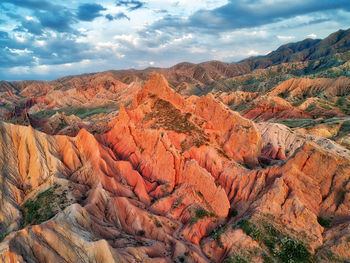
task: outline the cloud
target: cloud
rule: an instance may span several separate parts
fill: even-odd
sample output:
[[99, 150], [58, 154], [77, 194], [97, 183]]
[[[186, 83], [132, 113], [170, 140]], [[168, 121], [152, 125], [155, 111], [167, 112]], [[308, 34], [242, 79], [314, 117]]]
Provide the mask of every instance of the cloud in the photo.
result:
[[102, 16], [101, 11], [105, 11], [107, 9], [102, 6], [103, 5], [92, 3], [94, 4], [81, 4], [78, 8], [77, 16], [79, 20], [86, 21], [91, 21], [98, 17]]
[[295, 36], [282, 36], [278, 35], [277, 37], [278, 39], [283, 41], [287, 41], [295, 39]]
[[125, 13], [121, 12], [119, 13], [118, 13], [115, 15], [113, 15], [109, 14], [105, 15], [106, 19], [110, 20], [108, 21], [119, 20], [126, 19], [130, 21], [130, 17], [128, 17]]
[[313, 33], [310, 34], [306, 36], [309, 38], [317, 38], [317, 35]]
[[3, 31], [0, 31], [0, 44], [2, 44], [6, 43], [7, 40], [9, 40], [9, 36], [7, 32]]
[[3, 0], [1, 9], [5, 4], [10, 7], [6, 9], [9, 10], [5, 13], [11, 23], [16, 23], [14, 30], [18, 32], [25, 32], [30, 33], [36, 35], [42, 35], [45, 29], [49, 29], [60, 32], [68, 32], [73, 33], [74, 31], [72, 27], [73, 24], [78, 23], [74, 13], [68, 8], [62, 5], [55, 5], [47, 1], [43, 0], [28, 0], [24, 1], [16, 0], [11, 1], [7, 0]]
[[254, 50], [250, 50], [247, 54], [249, 56], [255, 56], [259, 55], [259, 52]]
[[[298, 41], [308, 37], [324, 37], [340, 28], [348, 27], [350, 21], [348, 0], [321, 0], [211, 0], [199, 1], [173, 0], [169, 1], [155, 0], [88, 0], [80, 1], [64, 0], [60, 1], [42, 0], [1, 0], [0, 28], [0, 79], [15, 79], [32, 78], [49, 79], [69, 74], [134, 67], [139, 68], [151, 66], [167, 67], [182, 61], [188, 61], [196, 63], [214, 59], [229, 62], [238, 61], [252, 55], [261, 55], [277, 48], [288, 41]], [[106, 21], [119, 21], [123, 26], [110, 26]], [[94, 20], [103, 16], [103, 20]]]
[[37, 10], [56, 10], [57, 6], [57, 5], [52, 4], [50, 1], [42, 0], [2, 0], [2, 4], [6, 3], [11, 4], [15, 6], [26, 8], [34, 10], [36, 9]]
[[154, 12], [158, 14], [164, 14], [168, 13], [168, 10], [164, 9], [160, 9], [156, 8], [157, 9], [153, 9]]
[[169, 15], [154, 23], [152, 27], [157, 29], [164, 28], [172, 28], [193, 30], [194, 29], [201, 29], [205, 31], [220, 32], [241, 28], [250, 28], [278, 22], [284, 19], [316, 12], [330, 10], [341, 9], [350, 11], [350, 6], [348, 0], [325, 0], [321, 1], [317, 0], [230, 0], [226, 5], [210, 10], [199, 10], [189, 17], [184, 19], [178, 16], [171, 16]]
[[35, 12], [35, 16], [40, 22], [43, 27], [51, 29], [60, 32], [74, 32], [73, 28], [71, 27], [76, 21], [74, 14], [69, 10], [65, 8], [61, 8], [61, 9], [53, 11], [39, 11]]
[[144, 7], [145, 3], [146, 2], [143, 2], [135, 0], [117, 0], [116, 2], [116, 6], [122, 6], [127, 7], [129, 11], [133, 11], [141, 8]]
[[43, 33], [43, 29], [42, 25], [38, 22], [33, 20], [28, 20], [26, 19], [21, 22], [21, 25], [17, 26], [15, 29], [15, 31], [23, 32], [27, 32], [36, 35], [42, 35]]
[[105, 15], [105, 18], [109, 20], [109, 21], [113, 21], [114, 20], [114, 16], [110, 15], [112, 14], [109, 14]]
[[0, 31], [0, 45], [5, 47], [0, 49], [0, 68], [6, 68], [22, 66], [49, 65], [55, 65], [76, 62], [86, 59], [96, 58], [100, 55], [95, 52], [94, 47], [88, 43], [81, 43], [79, 42], [68, 34], [64, 33], [59, 33], [49, 34], [45, 40], [37, 40], [34, 36], [25, 38], [14, 35], [10, 35], [6, 32]]

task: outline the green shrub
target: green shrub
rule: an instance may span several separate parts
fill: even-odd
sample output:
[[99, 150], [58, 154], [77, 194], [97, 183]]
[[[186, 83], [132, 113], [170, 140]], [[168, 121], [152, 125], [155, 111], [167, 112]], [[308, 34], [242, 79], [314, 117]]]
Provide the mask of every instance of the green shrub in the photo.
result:
[[332, 220], [331, 219], [327, 219], [320, 216], [318, 216], [317, 219], [318, 222], [322, 227], [327, 228], [330, 226]]
[[185, 258], [183, 256], [179, 256], [178, 259], [180, 262], [185, 262]]
[[22, 226], [37, 224], [40, 224], [50, 219], [55, 216], [58, 212], [62, 210], [72, 203], [67, 198], [67, 190], [65, 190], [61, 193], [57, 193], [56, 191], [60, 186], [56, 184], [52, 187], [40, 193], [33, 199], [29, 199], [22, 205], [22, 209], [24, 217], [22, 224]]
[[200, 219], [203, 219], [205, 217], [209, 216], [209, 215], [208, 211], [201, 207], [199, 208], [197, 208], [195, 212], [195, 216]]
[[[292, 263], [295, 262], [311, 262], [311, 254], [302, 242], [295, 240], [287, 235], [284, 235], [271, 224], [264, 223], [261, 225], [257, 225], [247, 219], [243, 219], [238, 222], [238, 226], [248, 235], [261, 244], [264, 244], [268, 249], [271, 254], [282, 262], [288, 262]], [[264, 258], [264, 262], [272, 262], [267, 254]]]
[[222, 227], [219, 227], [211, 231], [210, 235], [211, 239], [215, 240], [218, 243], [219, 247], [223, 248], [223, 244], [221, 240], [221, 235], [226, 231], [227, 225], [226, 225]]
[[286, 236], [279, 242], [279, 246], [274, 249], [274, 256], [278, 257], [282, 262], [288, 262], [292, 263], [297, 262], [303, 263], [312, 262], [311, 259], [311, 255], [302, 242], [294, 240], [288, 236]]
[[238, 222], [238, 226], [248, 235], [252, 237], [253, 239], [258, 241], [261, 240], [262, 236], [262, 232], [261, 231], [255, 224], [250, 222], [246, 219], [243, 219]]
[[336, 105], [340, 106], [344, 106], [345, 105], [347, 101], [345, 97], [339, 97], [337, 100]]
[[145, 234], [145, 231], [143, 230], [138, 230], [137, 235], [142, 236], [146, 235]]
[[248, 261], [243, 258], [243, 257], [239, 255], [234, 254], [232, 255], [231, 255], [224, 260], [223, 262], [226, 263], [248, 263]]
[[1, 243], [4, 239], [4, 238], [10, 233], [6, 232], [2, 234], [0, 234], [0, 241]]
[[30, 199], [25, 202], [23, 206], [25, 213], [25, 218], [24, 223], [25, 225], [32, 224], [39, 224], [50, 219], [51, 218], [56, 214], [52, 209], [51, 205], [54, 200], [54, 192], [53, 188], [50, 188], [45, 191], [41, 193], [37, 196], [36, 200], [32, 200]]
[[236, 209], [232, 209], [230, 212], [230, 216], [234, 217], [238, 215], [238, 211]]
[[155, 222], [156, 227], [161, 228], [162, 226], [161, 222], [155, 217], [154, 220], [154, 224]]
[[53, 116], [56, 112], [60, 113], [65, 112], [65, 115], [69, 116], [70, 115], [74, 115], [83, 119], [90, 116], [101, 113], [108, 113], [112, 111], [117, 109], [116, 107], [112, 106], [102, 106], [100, 107], [76, 107], [78, 108], [72, 107], [68, 107], [62, 108], [55, 110], [46, 110], [38, 112], [33, 114], [33, 116], [41, 118], [49, 118]]
[[215, 217], [215, 215], [214, 213], [210, 213], [202, 207], [197, 207], [194, 212], [194, 214], [192, 211], [191, 220], [191, 225], [195, 224], [200, 219], [202, 219], [206, 217]]

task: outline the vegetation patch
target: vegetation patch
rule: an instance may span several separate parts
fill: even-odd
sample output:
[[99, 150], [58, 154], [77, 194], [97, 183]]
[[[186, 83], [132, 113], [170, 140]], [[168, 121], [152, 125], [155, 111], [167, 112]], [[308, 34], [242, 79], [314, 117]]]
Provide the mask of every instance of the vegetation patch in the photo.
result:
[[303, 243], [299, 241], [297, 241], [288, 236], [286, 236], [281, 240], [280, 240], [277, 247], [276, 246], [273, 252], [274, 256], [279, 258], [282, 262], [312, 262], [310, 253], [305, 247]]
[[245, 258], [240, 255], [236, 254], [232, 254], [223, 261], [225, 263], [248, 263], [248, 262]]
[[227, 227], [227, 225], [224, 226], [220, 227], [219, 227], [211, 231], [210, 235], [211, 239], [217, 242], [220, 248], [224, 248], [223, 245], [222, 241], [221, 240], [221, 235], [226, 231]]
[[10, 233], [6, 232], [2, 234], [0, 234], [0, 241], [1, 243], [4, 239], [4, 238]]
[[233, 102], [229, 102], [229, 105], [231, 110], [240, 112], [241, 111], [246, 110], [248, 107], [248, 103], [246, 102], [243, 103], [238, 105], [232, 106], [231, 107], [230, 103], [233, 104], [231, 103]]
[[[263, 223], [258, 225], [252, 222], [247, 219], [242, 219], [237, 224], [244, 232], [262, 245], [266, 247], [271, 255], [280, 262], [312, 262], [311, 254], [306, 247], [302, 242], [294, 239], [287, 235], [282, 233], [278, 230], [272, 225], [267, 223]], [[267, 255], [264, 257], [269, 258], [269, 256]]]
[[[290, 128], [306, 128], [315, 126], [321, 124], [336, 124], [342, 121], [346, 120], [346, 118], [340, 117], [339, 118], [321, 119], [284, 119], [278, 120], [275, 122], [283, 124], [289, 127]], [[350, 132], [350, 121], [346, 121], [341, 125], [345, 127], [339, 129], [342, 131], [342, 129], [346, 132]]]
[[23, 206], [25, 211], [25, 225], [32, 224], [39, 224], [52, 218], [56, 213], [52, 210], [52, 206], [51, 206], [54, 201], [54, 193], [53, 188], [50, 188], [45, 191], [39, 194], [35, 200], [27, 200], [24, 204]]
[[205, 209], [201, 207], [197, 207], [193, 212], [192, 210], [190, 224], [192, 225], [196, 223], [199, 220], [203, 219], [207, 217], [215, 217], [215, 214], [211, 213], [210, 213]]
[[24, 214], [24, 219], [23, 226], [30, 225], [40, 224], [50, 219], [56, 215], [60, 211], [66, 207], [70, 204], [66, 197], [65, 190], [61, 195], [55, 191], [60, 187], [56, 185], [44, 191], [37, 195], [35, 199], [30, 199], [25, 202], [22, 207]]
[[46, 110], [32, 114], [34, 117], [45, 118], [49, 118], [53, 116], [55, 114], [64, 112], [66, 116], [74, 115], [82, 119], [83, 119], [90, 116], [102, 113], [109, 113], [114, 110], [118, 109], [114, 106], [102, 106], [100, 107], [67, 107], [55, 110]]
[[234, 217], [238, 215], [238, 211], [234, 208], [235, 209], [230, 210], [229, 214], [230, 216]]
[[159, 98], [153, 103], [152, 112], [146, 114], [143, 120], [145, 122], [152, 120], [155, 120], [151, 127], [153, 129], [157, 129], [162, 128], [191, 136], [192, 137], [181, 142], [181, 147], [183, 152], [184, 152], [194, 146], [199, 147], [203, 145], [209, 141], [209, 140], [205, 135], [202, 130], [197, 127], [190, 119], [191, 115], [190, 113], [182, 114], [180, 110], [175, 107], [169, 102]]
[[315, 261], [318, 262], [337, 262], [342, 263], [347, 262], [345, 261], [335, 254], [330, 250], [323, 247], [321, 247], [316, 250]]
[[183, 256], [178, 256], [179, 263], [180, 262], [185, 262], [185, 257]]
[[148, 217], [152, 220], [156, 227], [159, 228], [163, 227], [162, 223], [160, 222], [158, 218], [154, 216], [150, 213], [148, 213]]
[[192, 137], [188, 139], [183, 140], [180, 145], [182, 150], [183, 153], [194, 146], [198, 148], [199, 147], [207, 143], [209, 140], [208, 138], [204, 136], [200, 133], [201, 134], [197, 134]]
[[216, 148], [218, 154], [226, 158], [226, 159], [230, 159], [230, 157], [222, 150], [218, 148]]
[[143, 230], [138, 230], [137, 235], [142, 236], [146, 235], [145, 234], [145, 231]]
[[191, 113], [182, 114], [180, 110], [176, 108], [169, 102], [162, 99], [158, 98], [154, 103], [152, 107], [152, 112], [145, 115], [144, 122], [153, 119], [157, 120], [152, 127], [156, 129], [161, 127], [165, 129], [183, 133], [190, 135], [195, 131], [199, 132], [199, 129], [188, 119], [191, 117]]
[[332, 221], [331, 219], [327, 219], [320, 216], [318, 216], [317, 219], [318, 222], [322, 227], [327, 228], [329, 227]]

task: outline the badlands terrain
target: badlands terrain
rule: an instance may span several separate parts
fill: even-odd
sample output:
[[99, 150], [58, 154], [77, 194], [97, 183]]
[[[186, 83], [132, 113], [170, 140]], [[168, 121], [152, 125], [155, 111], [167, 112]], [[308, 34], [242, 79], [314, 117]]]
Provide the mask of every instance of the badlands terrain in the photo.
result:
[[285, 45], [265, 56], [253, 57], [237, 63], [207, 62], [199, 64], [182, 63], [166, 69], [124, 70], [65, 77], [52, 81], [0, 82], [0, 262], [240, 262], [350, 262], [350, 30], [341, 30], [320, 41], [310, 39]]

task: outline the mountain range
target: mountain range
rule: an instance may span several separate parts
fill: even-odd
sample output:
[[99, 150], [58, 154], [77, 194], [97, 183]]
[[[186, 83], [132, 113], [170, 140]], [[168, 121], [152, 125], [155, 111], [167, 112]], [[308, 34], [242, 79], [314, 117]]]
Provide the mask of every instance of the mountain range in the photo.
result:
[[52, 81], [0, 81], [0, 262], [255, 262], [350, 262], [350, 29], [337, 31], [324, 39], [310, 39], [284, 45], [265, 56], [254, 57], [235, 63], [212, 61], [196, 64], [185, 62], [169, 68], [148, 68], [144, 70], [119, 70], [65, 77]]

